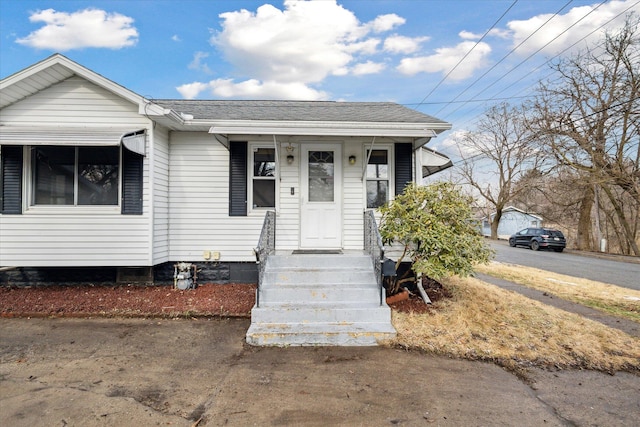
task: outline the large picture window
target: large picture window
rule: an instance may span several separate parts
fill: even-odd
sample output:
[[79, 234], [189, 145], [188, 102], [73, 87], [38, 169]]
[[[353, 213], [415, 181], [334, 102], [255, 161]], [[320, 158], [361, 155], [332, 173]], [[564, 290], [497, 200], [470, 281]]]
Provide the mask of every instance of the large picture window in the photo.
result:
[[274, 208], [276, 203], [276, 173], [275, 148], [254, 148], [252, 159], [252, 204], [253, 208]]
[[377, 208], [387, 203], [389, 199], [389, 177], [390, 175], [388, 150], [372, 150], [369, 157], [369, 151], [366, 152], [369, 159], [366, 170], [366, 186], [367, 208]]
[[118, 205], [119, 195], [120, 146], [96, 147], [36, 146], [32, 148], [33, 197], [32, 204], [37, 205]]

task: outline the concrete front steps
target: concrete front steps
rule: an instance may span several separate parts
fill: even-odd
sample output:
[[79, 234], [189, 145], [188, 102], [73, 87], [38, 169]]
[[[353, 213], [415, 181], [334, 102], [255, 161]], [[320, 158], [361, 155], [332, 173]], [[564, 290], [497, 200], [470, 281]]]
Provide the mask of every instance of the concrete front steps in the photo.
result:
[[252, 323], [245, 337], [249, 344], [260, 346], [372, 346], [383, 340], [394, 338], [396, 333], [391, 323], [391, 312], [385, 301], [380, 306], [380, 294], [371, 260], [368, 256], [361, 254], [342, 254], [338, 255], [273, 255], [267, 259], [264, 276], [259, 295], [260, 306], [252, 309]]

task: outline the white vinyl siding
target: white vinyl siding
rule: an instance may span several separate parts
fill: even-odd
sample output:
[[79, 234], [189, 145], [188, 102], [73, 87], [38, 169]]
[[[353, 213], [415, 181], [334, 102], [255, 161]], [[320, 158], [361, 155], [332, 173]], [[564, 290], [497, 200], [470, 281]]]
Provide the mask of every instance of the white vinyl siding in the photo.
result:
[[169, 133], [166, 128], [158, 126], [153, 131], [153, 145], [149, 151], [151, 161], [153, 165], [152, 174], [152, 186], [151, 191], [153, 195], [153, 265], [169, 261], [169, 148]]
[[220, 261], [255, 261], [253, 250], [257, 243], [264, 217], [264, 212], [251, 213], [247, 216], [229, 216], [229, 152], [210, 134], [203, 132], [183, 133], [175, 132], [171, 134], [170, 155], [169, 159], [171, 175], [169, 197], [170, 233], [170, 259], [174, 261], [203, 261], [203, 251], [215, 251], [221, 253]]
[[[83, 213], [59, 210], [55, 213], [45, 210], [25, 210], [22, 215], [0, 215], [0, 266], [64, 267], [69, 266], [146, 266], [152, 264], [150, 222], [149, 162], [144, 158], [144, 182], [143, 215], [122, 215], [118, 212], [108, 213], [89, 212]], [[97, 128], [112, 127], [117, 128], [144, 129], [150, 127], [150, 121], [139, 114], [137, 106], [106, 90], [78, 77], [72, 77], [0, 110], [0, 123], [9, 126], [43, 127], [49, 126]], [[23, 203], [26, 207], [27, 197], [23, 194]], [[77, 141], [74, 145], [82, 146], [82, 141]]]

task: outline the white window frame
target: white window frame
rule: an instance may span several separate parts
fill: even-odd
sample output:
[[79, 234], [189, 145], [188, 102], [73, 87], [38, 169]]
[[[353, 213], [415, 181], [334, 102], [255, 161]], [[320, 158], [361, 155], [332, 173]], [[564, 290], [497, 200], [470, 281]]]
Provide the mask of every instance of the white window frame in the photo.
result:
[[[77, 184], [74, 177], [74, 205], [57, 205], [35, 204], [35, 172], [32, 159], [32, 150], [38, 147], [37, 145], [25, 145], [23, 153], [23, 187], [23, 213], [46, 214], [121, 214], [122, 190], [123, 181], [122, 176], [122, 148], [119, 149], [118, 191], [117, 204], [111, 205], [77, 205]], [[77, 169], [77, 161], [78, 151], [76, 148], [75, 153], [76, 158], [74, 168]], [[81, 145], [71, 145], [73, 148], [84, 147]], [[69, 145], [60, 145], [60, 147], [69, 147]], [[76, 169], [73, 174], [78, 174]]]
[[[277, 210], [279, 199], [279, 170], [280, 166], [277, 151], [273, 144], [261, 142], [262, 143], [248, 143], [248, 155], [247, 188], [248, 212], [256, 212], [262, 215], [265, 211], [272, 210]], [[274, 198], [275, 206], [271, 207], [254, 207], [253, 198], [253, 183], [256, 178], [253, 174], [254, 162], [254, 155], [258, 149], [270, 149], [274, 150], [275, 173], [273, 178], [267, 177], [257, 177], [258, 180], [269, 180], [273, 179], [275, 183], [274, 188]]]
[[367, 169], [369, 156], [368, 157], [369, 150], [383, 150], [387, 151], [388, 171], [388, 179], [378, 179], [388, 181], [388, 198], [387, 203], [391, 201], [395, 198], [395, 180], [394, 155], [394, 148], [393, 144], [373, 144], [375, 146], [365, 145], [364, 150], [364, 167], [363, 192], [364, 205], [365, 209], [379, 209], [377, 208], [371, 208], [367, 207], [367, 183], [370, 179], [367, 177], [366, 170]]

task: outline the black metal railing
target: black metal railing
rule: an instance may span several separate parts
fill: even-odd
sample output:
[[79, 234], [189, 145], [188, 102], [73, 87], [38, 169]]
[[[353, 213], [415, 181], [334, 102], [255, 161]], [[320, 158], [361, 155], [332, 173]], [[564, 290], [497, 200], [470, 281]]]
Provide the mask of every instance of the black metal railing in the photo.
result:
[[268, 211], [265, 216], [257, 247], [254, 250], [258, 271], [258, 281], [256, 293], [256, 306], [260, 306], [260, 287], [263, 280], [267, 257], [275, 252], [276, 236], [276, 216], [275, 211]]
[[379, 288], [380, 300], [380, 305], [382, 305], [384, 292], [383, 285], [382, 267], [384, 260], [384, 256], [385, 250], [383, 245], [381, 236], [379, 232], [375, 216], [373, 210], [364, 211], [364, 248], [366, 253], [371, 257], [373, 264]]

